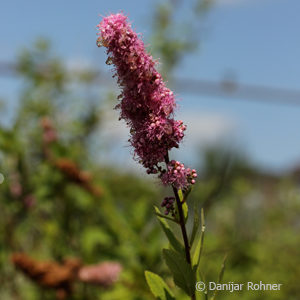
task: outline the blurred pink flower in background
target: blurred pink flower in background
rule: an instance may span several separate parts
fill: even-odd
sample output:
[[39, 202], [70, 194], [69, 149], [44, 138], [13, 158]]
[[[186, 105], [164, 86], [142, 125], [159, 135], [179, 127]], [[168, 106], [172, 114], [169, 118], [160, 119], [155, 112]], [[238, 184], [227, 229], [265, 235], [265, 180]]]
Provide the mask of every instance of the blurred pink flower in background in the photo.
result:
[[81, 281], [88, 283], [92, 283], [98, 285], [105, 286], [103, 287], [108, 287], [115, 283], [118, 280], [122, 267], [119, 263], [115, 262], [102, 262], [104, 263], [96, 264], [97, 265], [84, 266], [79, 270], [78, 277]]

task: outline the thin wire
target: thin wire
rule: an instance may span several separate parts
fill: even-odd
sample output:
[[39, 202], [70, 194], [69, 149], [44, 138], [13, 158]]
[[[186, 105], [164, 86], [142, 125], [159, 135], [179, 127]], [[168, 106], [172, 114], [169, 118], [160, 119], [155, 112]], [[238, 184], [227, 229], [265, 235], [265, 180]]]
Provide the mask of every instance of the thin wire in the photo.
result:
[[[182, 79], [174, 78], [171, 82], [176, 92], [181, 93], [212, 96], [222, 98], [244, 100], [248, 100], [273, 104], [289, 105], [300, 106], [300, 90], [295, 90], [273, 87], [255, 85], [245, 84], [241, 84], [236, 81], [232, 80], [213, 81], [183, 78]], [[0, 62], [0, 76], [5, 77], [17, 77], [18, 75], [16, 64], [7, 62]], [[95, 84], [103, 83], [107, 87], [110, 82], [113, 84], [110, 74], [102, 71], [93, 72], [94, 79], [92, 83]]]

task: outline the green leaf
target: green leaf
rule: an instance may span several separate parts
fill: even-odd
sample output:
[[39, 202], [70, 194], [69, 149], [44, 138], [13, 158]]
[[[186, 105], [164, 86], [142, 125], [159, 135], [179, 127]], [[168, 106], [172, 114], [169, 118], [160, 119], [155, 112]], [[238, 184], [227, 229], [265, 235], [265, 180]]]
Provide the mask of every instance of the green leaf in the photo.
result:
[[193, 271], [191, 266], [187, 263], [185, 257], [177, 252], [173, 250], [169, 249], [163, 249], [163, 255], [167, 265], [172, 273], [173, 275], [174, 283], [179, 287], [185, 291], [189, 296], [194, 295], [195, 291], [195, 275]]
[[[218, 283], [219, 285], [222, 281], [225, 269], [225, 267], [227, 259], [227, 254], [226, 254], [223, 260], [221, 268], [218, 279]], [[212, 298], [211, 299], [211, 300], [215, 300], [218, 292], [216, 289], [215, 291]]]
[[[184, 249], [183, 246], [175, 236], [171, 230], [165, 219], [164, 219], [161, 217], [157, 216], [158, 219], [162, 228], [166, 235], [172, 247], [177, 251], [181, 253], [184, 253]], [[161, 213], [160, 212], [159, 210], [156, 206], [154, 207], [157, 214]]]
[[184, 199], [184, 198], [181, 188], [180, 190], [179, 188], [178, 192], [179, 198], [182, 203]]
[[186, 202], [184, 202], [183, 204], [182, 202], [182, 206], [184, 217], [185, 223], [186, 223], [188, 216], [188, 207]]
[[194, 211], [194, 219], [192, 232], [190, 238], [190, 248], [192, 248], [194, 240], [195, 240], [195, 237], [198, 231], [199, 226], [200, 222], [200, 220], [199, 211], [197, 207], [197, 203], [195, 200]]
[[145, 277], [148, 285], [151, 291], [156, 298], [160, 300], [175, 300], [175, 299], [172, 293], [167, 285], [162, 278], [158, 275], [149, 271], [145, 271]]
[[193, 188], [191, 186], [186, 192], [185, 190], [184, 197], [183, 201], [186, 202], [188, 197], [191, 192]]
[[195, 249], [192, 260], [192, 263], [194, 271], [195, 271], [198, 269], [200, 262], [201, 255], [203, 250], [203, 246], [205, 230], [205, 226], [204, 213], [203, 209], [201, 209], [201, 234], [198, 242]]
[[180, 188], [178, 191], [179, 198], [182, 205], [183, 214], [184, 214], [185, 223], [186, 223], [188, 216], [188, 207], [186, 202], [187, 196], [189, 194], [183, 194], [182, 190]]
[[177, 220], [167, 216], [160, 213], [157, 213], [156, 211], [156, 215], [160, 217], [171, 221], [177, 224], [179, 224], [179, 222]]

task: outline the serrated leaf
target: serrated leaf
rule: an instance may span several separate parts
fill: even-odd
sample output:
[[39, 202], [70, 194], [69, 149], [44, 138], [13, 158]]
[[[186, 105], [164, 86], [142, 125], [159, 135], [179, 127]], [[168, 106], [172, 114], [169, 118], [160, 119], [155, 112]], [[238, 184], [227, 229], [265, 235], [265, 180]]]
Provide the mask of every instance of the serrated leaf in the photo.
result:
[[[184, 253], [184, 249], [183, 246], [175, 236], [171, 230], [165, 219], [164, 219], [161, 217], [157, 216], [158, 219], [162, 228], [166, 235], [172, 247], [177, 251], [181, 253]], [[156, 206], [155, 208], [154, 206], [156, 213], [160, 213], [159, 209]]]
[[167, 265], [172, 273], [174, 281], [175, 284], [182, 289], [189, 295], [194, 295], [195, 291], [195, 276], [191, 266], [187, 263], [185, 257], [177, 252], [173, 250], [169, 249], [163, 249], [163, 255]]
[[145, 277], [148, 285], [153, 295], [159, 300], [175, 300], [174, 296], [167, 285], [162, 278], [158, 275], [154, 273], [149, 271], [145, 271]]
[[201, 234], [195, 249], [192, 260], [193, 270], [195, 271], [198, 269], [200, 262], [201, 255], [203, 250], [203, 246], [205, 230], [205, 226], [204, 213], [202, 208], [201, 211]]

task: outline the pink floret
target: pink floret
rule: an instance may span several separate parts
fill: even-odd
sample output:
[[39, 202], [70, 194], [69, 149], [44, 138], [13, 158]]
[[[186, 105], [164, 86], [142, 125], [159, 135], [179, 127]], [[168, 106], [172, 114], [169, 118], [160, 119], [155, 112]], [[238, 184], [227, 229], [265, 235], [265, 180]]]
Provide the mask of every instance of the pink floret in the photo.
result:
[[164, 185], [171, 185], [175, 187], [176, 189], [180, 189], [184, 190], [188, 189], [191, 185], [195, 184], [195, 179], [193, 179], [197, 177], [197, 174], [195, 170], [190, 170], [189, 168], [185, 168], [184, 164], [181, 163], [173, 160], [168, 163], [166, 172], [162, 174], [161, 179]]

